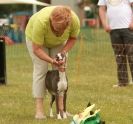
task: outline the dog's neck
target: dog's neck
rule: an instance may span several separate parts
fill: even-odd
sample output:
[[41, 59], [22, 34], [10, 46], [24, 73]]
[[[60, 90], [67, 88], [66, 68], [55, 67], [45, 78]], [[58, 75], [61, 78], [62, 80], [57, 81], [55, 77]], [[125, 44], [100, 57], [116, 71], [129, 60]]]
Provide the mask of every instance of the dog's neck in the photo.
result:
[[59, 71], [59, 75], [60, 79], [61, 80], [66, 78], [66, 74], [64, 70], [64, 72]]
[[59, 66], [61, 67], [58, 67], [59, 72], [65, 72], [65, 67], [63, 66]]
[[59, 66], [58, 67], [58, 71], [61, 72], [65, 72], [66, 70], [66, 64], [64, 64]]

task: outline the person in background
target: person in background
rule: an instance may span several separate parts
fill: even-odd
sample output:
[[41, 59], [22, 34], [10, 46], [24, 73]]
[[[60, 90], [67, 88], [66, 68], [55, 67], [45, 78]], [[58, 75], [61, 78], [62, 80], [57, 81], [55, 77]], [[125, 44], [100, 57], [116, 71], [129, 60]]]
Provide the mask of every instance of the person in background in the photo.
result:
[[133, 14], [131, 6], [132, 6], [133, 0], [99, 0], [98, 4], [99, 6], [99, 15], [101, 19], [102, 24], [105, 31], [110, 33], [110, 36], [113, 50], [115, 55], [117, 66], [118, 80], [118, 84], [112, 86], [115, 87], [120, 87], [127, 86], [129, 83], [127, 67], [128, 66], [127, 64], [129, 63], [132, 79], [133, 79]]
[[6, 36], [0, 36], [0, 40], [6, 41], [5, 42], [5, 44], [8, 45], [14, 45], [14, 42], [10, 37]]
[[26, 35], [26, 42], [28, 50], [32, 59], [33, 65], [33, 95], [35, 99], [36, 109], [35, 119], [43, 119], [46, 117], [44, 113], [43, 105], [45, 92], [46, 91], [45, 86], [45, 82], [44, 84], [46, 74], [48, 70], [48, 63], [52, 64], [53, 69], [65, 63], [63, 61], [57, 62], [54, 58], [57, 53], [61, 52], [64, 54], [68, 53], [69, 51], [74, 45], [77, 39], [80, 29], [80, 24], [79, 20], [77, 16], [69, 7], [61, 5], [57, 6], [52, 6], [46, 7], [41, 10], [33, 15], [30, 19], [27, 25], [25, 33]]

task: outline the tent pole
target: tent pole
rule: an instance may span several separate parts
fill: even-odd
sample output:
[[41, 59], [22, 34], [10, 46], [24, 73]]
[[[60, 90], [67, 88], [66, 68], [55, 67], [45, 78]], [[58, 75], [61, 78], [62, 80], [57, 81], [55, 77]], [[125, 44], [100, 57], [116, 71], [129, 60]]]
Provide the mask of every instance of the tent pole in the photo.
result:
[[33, 14], [37, 12], [37, 5], [33, 4]]

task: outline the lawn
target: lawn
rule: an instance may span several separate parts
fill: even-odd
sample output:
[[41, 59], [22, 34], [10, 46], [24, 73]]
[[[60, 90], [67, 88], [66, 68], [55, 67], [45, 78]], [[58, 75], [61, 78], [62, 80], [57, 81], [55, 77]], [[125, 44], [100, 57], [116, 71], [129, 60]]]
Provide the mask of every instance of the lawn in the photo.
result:
[[[96, 109], [100, 109], [100, 115], [102, 119], [106, 121], [106, 124], [133, 124], [133, 86], [129, 86], [124, 88], [114, 88], [111, 86], [117, 82], [116, 71], [116, 66], [108, 34], [107, 34], [101, 30], [95, 29], [89, 30], [84, 28], [81, 32], [79, 39], [73, 50], [70, 51], [69, 56], [67, 69], [67, 73], [69, 82], [69, 86], [67, 104], [68, 111], [74, 114], [81, 112], [86, 107], [89, 102], [96, 104]], [[70, 124], [72, 117], [64, 120], [58, 120], [55, 118], [49, 118], [49, 117], [45, 120], [35, 120], [34, 117], [35, 110], [34, 105], [34, 100], [32, 96], [32, 90], [31, 92], [32, 82], [32, 64], [26, 49], [25, 43], [21, 43], [23, 44], [19, 44], [12, 46], [7, 46], [6, 49], [7, 57], [6, 55], [7, 61], [7, 77], [8, 81], [6, 86], [0, 86], [0, 124]], [[50, 95], [46, 95], [44, 107], [47, 116], [49, 116], [49, 107]]]

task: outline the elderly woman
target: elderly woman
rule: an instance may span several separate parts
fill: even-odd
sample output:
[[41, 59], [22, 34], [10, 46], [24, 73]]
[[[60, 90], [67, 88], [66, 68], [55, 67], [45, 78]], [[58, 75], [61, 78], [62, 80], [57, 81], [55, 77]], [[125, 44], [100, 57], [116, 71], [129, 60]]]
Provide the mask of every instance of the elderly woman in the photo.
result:
[[33, 15], [30, 19], [27, 25], [26, 30], [26, 42], [33, 64], [33, 95], [35, 99], [36, 109], [36, 111], [35, 118], [40, 119], [41, 119], [45, 118], [43, 108], [43, 101], [46, 89], [45, 90], [45, 85], [44, 80], [45, 82], [45, 76], [48, 70], [48, 63], [50, 63], [53, 67], [57, 67], [64, 63], [63, 61], [61, 62], [57, 62], [54, 58], [57, 53], [61, 52], [65, 54], [73, 47], [75, 43], [80, 30], [80, 24], [79, 20], [77, 16], [69, 7], [63, 6], [49, 6], [51, 7], [46, 7], [41, 10]]

